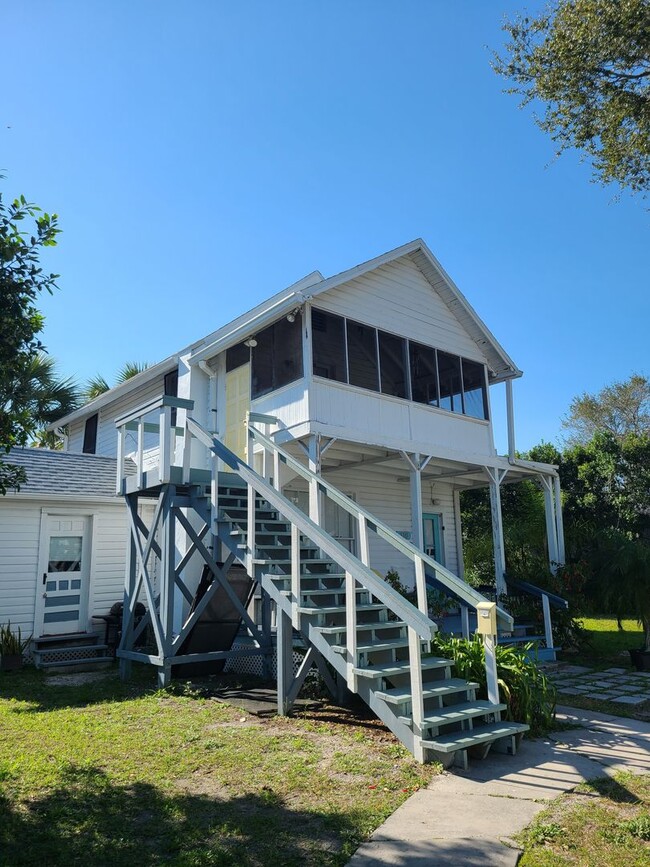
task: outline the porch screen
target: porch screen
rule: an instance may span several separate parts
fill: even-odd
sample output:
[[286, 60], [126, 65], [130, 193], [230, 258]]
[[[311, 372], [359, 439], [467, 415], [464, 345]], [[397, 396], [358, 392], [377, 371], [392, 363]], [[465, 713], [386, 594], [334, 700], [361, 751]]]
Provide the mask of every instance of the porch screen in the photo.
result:
[[381, 385], [381, 393], [404, 398], [408, 398], [406, 343], [405, 339], [379, 330], [378, 334], [379, 342]]
[[463, 413], [462, 394], [462, 385], [460, 367], [460, 358], [441, 351], [437, 351], [440, 397], [440, 407], [457, 413]]
[[349, 379], [349, 384], [375, 391], [379, 391], [379, 375], [377, 341], [377, 329], [347, 319], [347, 340]]
[[256, 335], [256, 345], [252, 350], [252, 379], [251, 396], [255, 398], [288, 384], [303, 376], [302, 341], [302, 316], [296, 312], [293, 323], [283, 318]]
[[488, 419], [486, 388], [484, 368], [481, 364], [462, 358], [463, 389], [464, 397], [464, 408], [465, 414], [481, 419]]
[[436, 371], [435, 349], [409, 340], [409, 352], [412, 400], [432, 406], [438, 406], [438, 385]]

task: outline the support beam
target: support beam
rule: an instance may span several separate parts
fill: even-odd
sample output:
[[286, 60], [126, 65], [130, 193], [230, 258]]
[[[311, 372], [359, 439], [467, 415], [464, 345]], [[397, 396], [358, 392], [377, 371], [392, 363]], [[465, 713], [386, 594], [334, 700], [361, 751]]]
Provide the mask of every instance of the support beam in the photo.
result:
[[422, 467], [421, 458], [420, 454], [415, 453], [412, 457], [405, 453], [401, 453], [410, 465], [410, 489], [412, 533], [412, 542], [418, 549], [423, 550], [424, 541], [423, 534], [422, 484], [422, 477], [421, 473]]
[[508, 454], [510, 460], [514, 460], [516, 456], [515, 439], [514, 405], [513, 398], [513, 386], [512, 379], [508, 379], [505, 384], [506, 386], [506, 400], [507, 422], [508, 444]]
[[554, 486], [552, 477], [548, 476], [540, 476], [544, 496], [546, 527], [548, 554], [550, 570], [554, 575], [557, 570], [558, 558], [558, 545], [557, 530], [553, 490]]
[[559, 476], [555, 476], [553, 480], [554, 486], [555, 513], [556, 523], [557, 545], [557, 561], [560, 565], [564, 565], [566, 561], [563, 521], [562, 504], [561, 489]]
[[289, 694], [293, 676], [293, 636], [291, 618], [278, 606], [277, 615], [277, 706], [279, 716], [286, 716], [290, 710]]
[[497, 597], [508, 594], [505, 578], [506, 567], [500, 490], [500, 486], [507, 471], [502, 471], [497, 468], [485, 467], [489, 480], [489, 485], [491, 512], [494, 556], [495, 580]]
[[[308, 445], [308, 466], [310, 471], [317, 475], [321, 475], [321, 459], [320, 434], [313, 434], [309, 436]], [[317, 525], [321, 526], [321, 497], [317, 483], [314, 479], [309, 486], [309, 516]]]
[[465, 574], [464, 565], [462, 530], [462, 521], [460, 501], [460, 491], [454, 488], [453, 493], [454, 525], [455, 525], [455, 536], [457, 555], [457, 572], [459, 577], [463, 579]]

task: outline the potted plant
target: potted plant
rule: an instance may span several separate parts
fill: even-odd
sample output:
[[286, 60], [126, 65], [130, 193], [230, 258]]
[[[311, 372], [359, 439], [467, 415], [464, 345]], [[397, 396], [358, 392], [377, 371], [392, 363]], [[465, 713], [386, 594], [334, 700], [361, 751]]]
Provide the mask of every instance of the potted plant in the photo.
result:
[[31, 639], [31, 636], [23, 640], [20, 628], [15, 632], [11, 629], [10, 621], [4, 626], [0, 624], [0, 670], [4, 671], [8, 671], [20, 669], [23, 663], [23, 654]]

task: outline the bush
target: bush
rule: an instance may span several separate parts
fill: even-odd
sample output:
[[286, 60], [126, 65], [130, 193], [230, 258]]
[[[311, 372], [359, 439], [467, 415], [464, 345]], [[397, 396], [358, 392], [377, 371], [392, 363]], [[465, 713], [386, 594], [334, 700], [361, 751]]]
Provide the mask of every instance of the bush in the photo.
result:
[[[496, 657], [499, 688], [502, 699], [507, 705], [506, 718], [528, 724], [531, 736], [543, 735], [552, 729], [555, 716], [556, 690], [549, 680], [525, 654], [533, 648], [533, 644], [529, 644], [520, 649], [505, 645], [496, 645]], [[479, 684], [479, 698], [487, 698], [484, 646], [481, 638], [477, 635], [471, 640], [437, 635], [432, 642], [436, 652], [445, 657], [453, 659], [459, 677]]]

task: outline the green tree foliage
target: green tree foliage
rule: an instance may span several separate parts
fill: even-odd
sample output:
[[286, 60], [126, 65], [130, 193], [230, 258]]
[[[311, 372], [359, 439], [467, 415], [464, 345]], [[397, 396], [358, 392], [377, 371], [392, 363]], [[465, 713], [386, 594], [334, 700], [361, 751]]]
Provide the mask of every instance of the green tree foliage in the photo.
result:
[[[100, 373], [88, 380], [88, 381], [82, 392], [83, 398], [87, 401], [93, 400], [102, 394], [108, 391], [111, 387], [107, 381]], [[147, 369], [150, 365], [146, 362], [129, 361], [124, 364], [117, 374], [115, 386], [132, 378]]]
[[[58, 275], [44, 273], [38, 258], [44, 248], [55, 246], [58, 233], [57, 216], [45, 213], [22, 197], [6, 205], [0, 193], [0, 454], [7, 453], [12, 447], [25, 445], [40, 422], [34, 415], [33, 394], [22, 388], [28, 369], [43, 348], [39, 336], [43, 328], [43, 318], [36, 306], [37, 299], [43, 291], [53, 292]], [[21, 469], [0, 460], [0, 495], [24, 481], [24, 474]]]
[[80, 394], [76, 384], [72, 378], [62, 379], [57, 373], [55, 360], [41, 352], [29, 360], [17, 377], [14, 394], [21, 404], [27, 407], [38, 428], [32, 435], [31, 445], [56, 449], [62, 446], [61, 434], [51, 430], [46, 430], [47, 426], [76, 409], [80, 404]]
[[606, 184], [612, 182], [632, 191], [646, 193], [650, 185], [650, 0], [555, 0], [544, 13], [534, 18], [521, 15], [503, 25], [509, 36], [504, 55], [495, 54], [494, 70], [515, 83], [508, 92], [520, 94], [524, 106], [536, 100], [546, 105], [544, 115], [535, 118], [539, 127], [549, 134], [558, 147], [558, 154], [572, 147], [582, 151], [592, 160], [594, 180]]
[[597, 433], [608, 433], [619, 440], [629, 434], [637, 435], [650, 434], [650, 379], [639, 374], [633, 374], [627, 381], [611, 383], [596, 394], [583, 393], [572, 400], [567, 416], [562, 421], [563, 427], [569, 431], [568, 441], [572, 444], [585, 444], [591, 441]]

